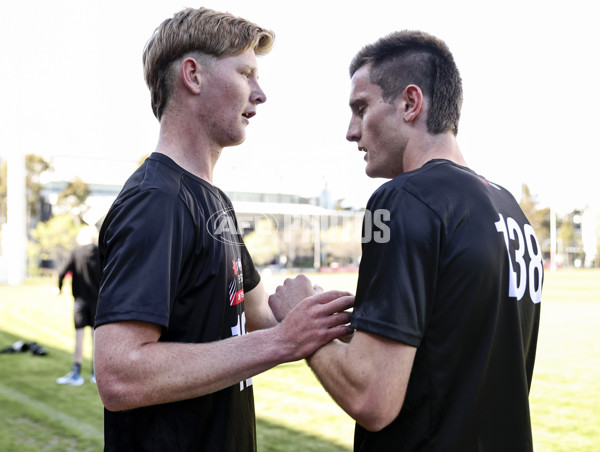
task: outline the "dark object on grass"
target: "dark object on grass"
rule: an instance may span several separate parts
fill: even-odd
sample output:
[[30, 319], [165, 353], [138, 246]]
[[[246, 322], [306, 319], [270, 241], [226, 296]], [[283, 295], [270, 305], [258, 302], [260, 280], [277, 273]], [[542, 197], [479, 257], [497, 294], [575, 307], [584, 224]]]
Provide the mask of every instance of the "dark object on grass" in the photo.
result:
[[47, 355], [47, 351], [41, 346], [38, 344], [34, 342], [29, 344], [29, 348], [33, 355], [38, 356], [43, 356]]
[[10, 346], [3, 349], [0, 353], [20, 353], [28, 351], [31, 351], [33, 355], [38, 356], [43, 356], [47, 355], [47, 351], [43, 347], [38, 344], [34, 342], [27, 343], [22, 341], [18, 341]]

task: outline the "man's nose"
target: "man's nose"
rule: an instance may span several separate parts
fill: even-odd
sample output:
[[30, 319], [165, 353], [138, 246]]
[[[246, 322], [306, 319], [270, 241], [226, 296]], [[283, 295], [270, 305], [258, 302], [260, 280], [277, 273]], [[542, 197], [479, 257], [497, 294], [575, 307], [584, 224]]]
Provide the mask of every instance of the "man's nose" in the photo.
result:
[[357, 142], [360, 138], [360, 129], [357, 121], [351, 118], [346, 135], [346, 139], [351, 142]]
[[266, 95], [259, 85], [257, 82], [252, 94], [251, 101], [256, 104], [260, 104], [265, 103], [267, 99]]

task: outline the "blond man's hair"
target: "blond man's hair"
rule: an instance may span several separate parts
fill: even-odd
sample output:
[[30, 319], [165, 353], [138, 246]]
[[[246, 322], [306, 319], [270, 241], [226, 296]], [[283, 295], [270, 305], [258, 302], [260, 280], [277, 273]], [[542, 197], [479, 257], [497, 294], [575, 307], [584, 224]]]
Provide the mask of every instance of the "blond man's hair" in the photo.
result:
[[179, 12], [159, 25], [146, 45], [143, 54], [144, 78], [150, 90], [152, 110], [159, 122], [173, 93], [180, 59], [191, 53], [202, 56], [217, 58], [240, 54], [249, 49], [253, 49], [257, 55], [267, 54], [272, 48], [275, 36], [271, 30], [265, 29], [249, 21], [228, 13], [224, 13], [205, 8], [188, 8]]

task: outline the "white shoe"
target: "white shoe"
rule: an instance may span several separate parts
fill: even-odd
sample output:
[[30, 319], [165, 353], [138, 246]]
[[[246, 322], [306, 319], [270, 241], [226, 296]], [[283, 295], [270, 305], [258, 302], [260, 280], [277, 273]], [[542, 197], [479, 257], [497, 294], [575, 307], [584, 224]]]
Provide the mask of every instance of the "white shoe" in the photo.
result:
[[83, 377], [79, 374], [76, 374], [72, 371], [66, 375], [62, 377], [57, 379], [56, 382], [58, 384], [65, 385], [78, 386], [83, 385], [84, 381]]
[[92, 374], [90, 378], [90, 383], [96, 384], [96, 379], [95, 374]]

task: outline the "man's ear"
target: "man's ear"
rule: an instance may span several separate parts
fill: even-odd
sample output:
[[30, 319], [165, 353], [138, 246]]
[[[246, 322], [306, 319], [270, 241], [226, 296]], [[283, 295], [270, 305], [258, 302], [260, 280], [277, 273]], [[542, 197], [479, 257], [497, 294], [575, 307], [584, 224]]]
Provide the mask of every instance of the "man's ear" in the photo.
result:
[[423, 94], [420, 88], [416, 85], [407, 85], [402, 94], [404, 102], [404, 110], [403, 115], [404, 119], [408, 122], [414, 121], [422, 110], [423, 106]]
[[194, 94], [198, 94], [200, 92], [201, 82], [201, 67], [195, 59], [191, 57], [187, 57], [182, 63], [180, 67], [180, 75], [183, 85]]

